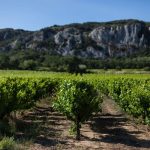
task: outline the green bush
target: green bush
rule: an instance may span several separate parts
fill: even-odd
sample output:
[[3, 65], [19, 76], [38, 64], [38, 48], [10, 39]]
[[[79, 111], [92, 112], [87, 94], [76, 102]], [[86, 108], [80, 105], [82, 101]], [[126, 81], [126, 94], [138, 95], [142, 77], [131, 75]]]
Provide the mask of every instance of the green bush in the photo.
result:
[[111, 97], [120, 105], [122, 109], [132, 116], [140, 119], [140, 117], [145, 124], [150, 124], [150, 84], [149, 80], [139, 80], [131, 79], [127, 78], [129, 79], [121, 79], [113, 80], [108, 83], [108, 92]]
[[91, 85], [84, 81], [64, 81], [60, 86], [60, 88], [57, 94], [57, 98], [53, 103], [53, 107], [57, 110], [64, 114], [69, 120], [73, 121], [74, 126], [73, 127], [73, 128], [76, 133], [76, 139], [79, 140], [80, 140], [80, 133], [81, 123], [85, 122], [86, 121], [91, 117], [93, 112], [97, 112], [100, 110], [101, 106], [102, 99], [96, 89]]
[[0, 118], [1, 120], [6, 116], [10, 115], [11, 112], [21, 110], [28, 109], [34, 106], [35, 102], [41, 98], [42, 98], [47, 95], [51, 96], [49, 95], [54, 91], [52, 90], [56, 87], [57, 83], [55, 80], [46, 79], [42, 78], [32, 79], [34, 78], [11, 78], [7, 77], [9, 78], [2, 78], [0, 82]]
[[16, 142], [15, 142], [13, 137], [8, 138], [10, 137], [4, 137], [0, 142], [0, 150], [16, 150]]
[[128, 106], [126, 110], [127, 112], [135, 117], [137, 117], [137, 118], [141, 116], [143, 119], [144, 123], [149, 124], [150, 124], [150, 89], [149, 91], [146, 87], [138, 86], [140, 87], [136, 87], [131, 90], [128, 90], [126, 93], [126, 94], [120, 96], [124, 101], [128, 101]]

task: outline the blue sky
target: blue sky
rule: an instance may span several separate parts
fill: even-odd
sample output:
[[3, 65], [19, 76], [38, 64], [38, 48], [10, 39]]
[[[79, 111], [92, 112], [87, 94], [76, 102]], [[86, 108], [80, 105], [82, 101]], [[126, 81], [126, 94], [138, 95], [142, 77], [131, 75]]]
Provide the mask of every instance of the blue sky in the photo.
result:
[[93, 22], [109, 21], [113, 20], [124, 19], [128, 19], [132, 18], [146, 21], [150, 21], [150, 0], [0, 0], [0, 28], [19, 28], [29, 30], [36, 30], [56, 24], [60, 25], [72, 23]]

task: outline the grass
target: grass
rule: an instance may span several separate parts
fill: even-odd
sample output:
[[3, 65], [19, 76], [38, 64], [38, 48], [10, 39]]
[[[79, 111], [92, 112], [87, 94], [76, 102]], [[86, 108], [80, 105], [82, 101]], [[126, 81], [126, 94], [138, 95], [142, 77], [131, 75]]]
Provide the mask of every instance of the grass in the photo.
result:
[[89, 71], [93, 72], [89, 74], [84, 74], [83, 76], [72, 74], [74, 75], [67, 73], [56, 72], [40, 71], [34, 71], [16, 70], [0, 70], [0, 77], [5, 77], [28, 78], [43, 78], [60, 79], [73, 79], [71, 78], [78, 79], [82, 79], [80, 78], [89, 79], [93, 79], [110, 78], [126, 77], [137, 78], [149, 78], [150, 71], [146, 71], [135, 69], [125, 69], [121, 70], [111, 69], [107, 70], [101, 69], [94, 69]]
[[17, 141], [17, 143], [14, 138], [15, 137], [9, 137], [5, 136], [1, 139], [0, 144], [0, 150], [26, 150], [26, 147], [21, 144]]
[[147, 71], [143, 69], [110, 69], [106, 70], [102, 69], [92, 69], [88, 71], [91, 71], [92, 73], [101, 74], [150, 74], [150, 71]]

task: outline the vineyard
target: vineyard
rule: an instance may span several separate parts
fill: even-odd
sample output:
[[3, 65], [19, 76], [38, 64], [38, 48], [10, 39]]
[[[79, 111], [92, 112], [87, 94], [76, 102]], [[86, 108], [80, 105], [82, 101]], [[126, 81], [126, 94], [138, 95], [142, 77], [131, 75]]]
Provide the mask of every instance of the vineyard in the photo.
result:
[[[119, 75], [92, 74], [88, 74], [81, 76], [77, 76], [64, 73], [33, 72], [23, 71], [0, 71], [0, 119], [3, 120], [6, 116], [10, 116], [11, 113], [28, 109], [33, 108], [38, 101], [47, 97], [51, 97], [51, 100], [58, 98], [58, 101], [54, 103], [54, 108], [59, 111], [63, 113], [68, 118], [76, 123], [77, 118], [81, 117], [76, 127], [77, 129], [80, 125], [80, 123], [85, 122], [90, 116], [93, 112], [98, 113], [101, 109], [101, 105], [103, 97], [107, 96], [114, 100], [122, 109], [125, 112], [129, 115], [140, 120], [140, 123], [150, 125], [150, 76], [142, 74], [143, 75], [137, 74], [138, 75], [131, 74]], [[101, 93], [96, 97], [96, 93]], [[75, 111], [79, 109], [79, 112]], [[89, 109], [84, 110], [88, 107]], [[79, 132], [77, 130], [77, 135]], [[76, 138], [79, 139], [79, 137]]]
[[46, 72], [45, 73], [39, 72], [40, 73], [32, 72], [12, 72], [12, 74], [7, 71], [0, 75], [1, 80], [0, 81], [0, 118], [1, 118], [10, 113], [17, 110], [26, 109], [32, 107], [36, 101], [45, 96], [49, 95], [53, 95], [56, 90], [61, 83], [65, 80], [69, 82], [72, 80], [79, 82], [85, 81], [89, 83], [95, 87], [100, 93], [107, 95], [111, 97], [127, 112], [135, 117], [142, 117], [146, 123], [150, 124], [150, 76], [148, 75], [91, 75], [84, 75], [83, 77], [70, 75], [66, 74], [50, 74]]

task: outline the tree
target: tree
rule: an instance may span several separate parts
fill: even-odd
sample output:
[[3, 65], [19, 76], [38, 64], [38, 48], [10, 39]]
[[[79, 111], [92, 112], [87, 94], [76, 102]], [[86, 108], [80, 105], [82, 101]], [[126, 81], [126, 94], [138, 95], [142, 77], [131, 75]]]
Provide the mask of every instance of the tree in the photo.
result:
[[81, 59], [77, 58], [78, 57], [73, 57], [69, 62], [67, 70], [68, 72], [73, 74], [74, 72], [77, 76], [78, 72], [81, 76], [83, 73], [86, 73], [86, 67], [87, 69], [86, 65], [82, 64], [82, 63]]
[[9, 68], [9, 57], [7, 55], [3, 54], [4, 55], [0, 55], [0, 67], [1, 69], [5, 69]]
[[22, 69], [29, 70], [35, 70], [35, 69], [37, 65], [37, 63], [33, 60], [26, 60], [22, 63], [21, 63], [19, 67]]
[[97, 90], [91, 85], [86, 82], [82, 81], [64, 81], [60, 86], [60, 87], [57, 94], [57, 98], [53, 103], [53, 107], [57, 110], [64, 114], [69, 120], [73, 121], [73, 128], [75, 129], [76, 137], [77, 140], [80, 140], [80, 133], [81, 123], [82, 123], [88, 120], [91, 116], [93, 112], [97, 112], [101, 109], [100, 105], [102, 101], [102, 99], [99, 94]]

